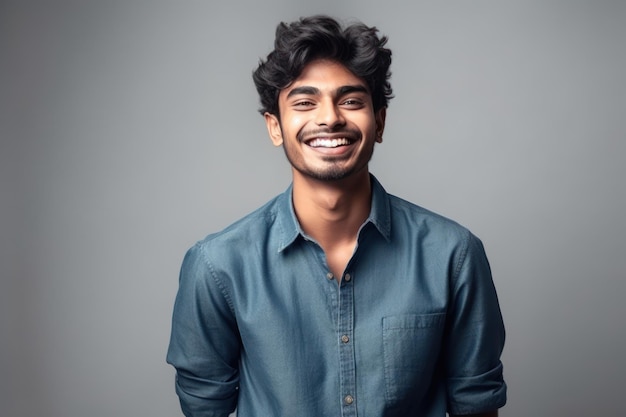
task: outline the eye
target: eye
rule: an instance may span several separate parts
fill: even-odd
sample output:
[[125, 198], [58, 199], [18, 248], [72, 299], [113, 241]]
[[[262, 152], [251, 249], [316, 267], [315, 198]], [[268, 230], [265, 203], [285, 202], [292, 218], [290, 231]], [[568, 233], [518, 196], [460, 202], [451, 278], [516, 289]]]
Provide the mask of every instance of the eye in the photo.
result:
[[361, 108], [363, 105], [363, 101], [358, 99], [353, 98], [344, 99], [341, 103], [342, 106], [355, 109]]
[[293, 103], [293, 106], [296, 108], [306, 108], [311, 107], [315, 105], [315, 103], [309, 100], [300, 100], [298, 101]]

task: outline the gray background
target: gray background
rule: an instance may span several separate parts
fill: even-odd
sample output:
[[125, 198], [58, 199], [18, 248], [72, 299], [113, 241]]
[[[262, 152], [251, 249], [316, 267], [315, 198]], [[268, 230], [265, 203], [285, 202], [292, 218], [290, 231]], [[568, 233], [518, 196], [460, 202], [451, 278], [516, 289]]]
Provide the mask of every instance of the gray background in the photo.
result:
[[250, 75], [260, 58], [271, 49], [275, 24], [320, 11], [378, 26], [389, 38], [394, 54], [392, 82], [397, 96], [390, 105], [384, 143], [377, 147], [371, 168], [389, 191], [460, 221], [483, 239], [490, 258], [509, 334], [503, 358], [510, 399], [501, 416], [623, 416], [625, 331], [626, 211], [626, 82], [626, 1], [431, 2], [282, 1], [240, 2], [58, 2], [4, 1], [0, 3], [0, 182], [1, 190], [0, 269], [0, 415], [11, 417], [50, 416], [54, 417], [181, 416], [173, 389], [173, 370], [164, 363], [179, 265], [186, 249], [197, 240], [249, 212], [285, 188], [291, 175], [281, 149], [274, 148], [268, 140]]

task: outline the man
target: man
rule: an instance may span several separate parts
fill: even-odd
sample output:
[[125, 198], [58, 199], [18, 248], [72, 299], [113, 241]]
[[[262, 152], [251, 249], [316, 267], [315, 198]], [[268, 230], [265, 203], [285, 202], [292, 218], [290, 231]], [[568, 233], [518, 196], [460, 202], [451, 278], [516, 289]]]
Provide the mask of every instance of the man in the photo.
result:
[[317, 16], [277, 26], [275, 49], [253, 74], [271, 141], [283, 148], [292, 167], [293, 182], [286, 192], [221, 232], [208, 236], [190, 249], [182, 265], [168, 360], [177, 370], [176, 389], [186, 416], [227, 416], [237, 407], [238, 417], [330, 417], [341, 416], [390, 417], [463, 415], [494, 416], [507, 399], [500, 358], [505, 333], [489, 267], [481, 242], [460, 225], [387, 193], [367, 169], [375, 144], [382, 142], [387, 104], [391, 96], [389, 73], [391, 54], [375, 30], [358, 23], [343, 29], [332, 18]]

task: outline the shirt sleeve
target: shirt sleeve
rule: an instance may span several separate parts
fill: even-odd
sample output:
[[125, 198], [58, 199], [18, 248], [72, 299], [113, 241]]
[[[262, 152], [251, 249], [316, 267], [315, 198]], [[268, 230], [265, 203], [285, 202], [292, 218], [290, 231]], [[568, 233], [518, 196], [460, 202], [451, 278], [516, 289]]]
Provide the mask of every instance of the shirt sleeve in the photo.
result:
[[236, 409], [239, 375], [237, 366], [240, 352], [240, 340], [230, 300], [207, 258], [205, 248], [200, 243], [187, 252], [181, 268], [178, 291], [173, 312], [171, 337], [166, 361], [176, 368], [176, 392], [179, 397], [182, 411], [188, 417], [226, 417]]
[[481, 241], [468, 231], [463, 249], [459, 252], [453, 273], [450, 313], [446, 337], [445, 360], [448, 400], [448, 413], [453, 414], [474, 414], [498, 409], [506, 403], [506, 385], [503, 379], [502, 364], [500, 359], [505, 339], [504, 325], [488, 261]]

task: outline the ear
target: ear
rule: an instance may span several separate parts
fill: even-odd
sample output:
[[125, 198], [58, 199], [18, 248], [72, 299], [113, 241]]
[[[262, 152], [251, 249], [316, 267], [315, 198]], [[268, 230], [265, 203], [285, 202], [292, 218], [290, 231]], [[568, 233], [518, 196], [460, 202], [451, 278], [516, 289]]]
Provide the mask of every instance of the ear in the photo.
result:
[[386, 115], [386, 107], [382, 107], [377, 111], [375, 115], [376, 129], [376, 142], [381, 143], [383, 140], [383, 134], [385, 125]]
[[280, 123], [276, 115], [266, 112], [264, 116], [269, 135], [272, 142], [277, 147], [283, 144], [282, 130], [281, 129]]

